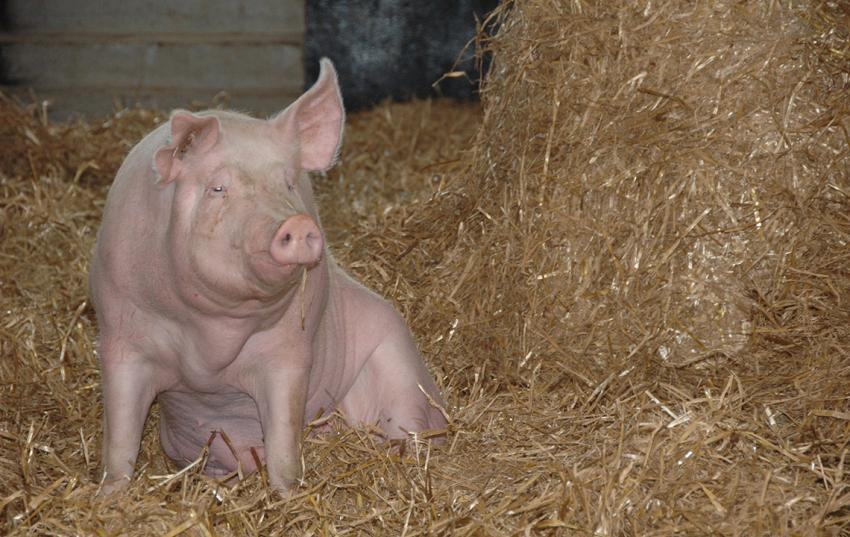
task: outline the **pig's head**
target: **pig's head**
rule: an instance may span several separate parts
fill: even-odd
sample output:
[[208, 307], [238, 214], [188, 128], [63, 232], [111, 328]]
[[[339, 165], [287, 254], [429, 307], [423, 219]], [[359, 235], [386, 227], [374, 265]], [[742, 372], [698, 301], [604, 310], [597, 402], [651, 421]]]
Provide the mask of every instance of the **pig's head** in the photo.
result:
[[291, 288], [299, 281], [303, 270], [309, 270], [321, 263], [325, 251], [323, 238], [307, 172], [327, 169], [335, 163], [341, 143], [344, 113], [335, 71], [330, 61], [323, 58], [318, 81], [292, 105], [268, 120], [258, 120], [235, 112], [209, 111], [196, 114], [178, 110], [170, 116], [170, 141], [154, 153], [154, 169], [161, 189], [173, 188], [171, 216], [168, 228], [169, 249], [179, 278], [178, 286], [229, 303], [253, 299], [272, 299]]

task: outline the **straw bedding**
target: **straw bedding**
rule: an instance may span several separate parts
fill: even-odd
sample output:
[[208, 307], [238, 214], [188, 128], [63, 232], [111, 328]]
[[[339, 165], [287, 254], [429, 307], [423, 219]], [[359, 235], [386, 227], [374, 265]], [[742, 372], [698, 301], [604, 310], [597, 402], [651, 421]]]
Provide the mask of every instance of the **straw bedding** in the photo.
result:
[[8, 534], [367, 535], [850, 535], [850, 493], [844, 470], [850, 439], [848, 302], [850, 298], [850, 166], [850, 6], [844, 1], [701, 2], [533, 1], [502, 5], [487, 27], [498, 29], [479, 43], [494, 59], [479, 106], [436, 102], [389, 104], [349, 118], [342, 165], [315, 182], [324, 224], [333, 252], [350, 270], [394, 301], [407, 318], [448, 400], [452, 420], [447, 444], [387, 446], [333, 418], [333, 432], [306, 437], [304, 483], [288, 501], [269, 493], [260, 474], [227, 488], [200, 474], [199, 464], [180, 474], [163, 459], [150, 417], [135, 480], [124, 496], [96, 500], [101, 416], [93, 316], [85, 291], [86, 266], [108, 184], [127, 149], [164, 116], [159, 112], [126, 109], [105, 122], [49, 123], [40, 108], [1, 101], [0, 273], [3, 319], [0, 330], [0, 528]]

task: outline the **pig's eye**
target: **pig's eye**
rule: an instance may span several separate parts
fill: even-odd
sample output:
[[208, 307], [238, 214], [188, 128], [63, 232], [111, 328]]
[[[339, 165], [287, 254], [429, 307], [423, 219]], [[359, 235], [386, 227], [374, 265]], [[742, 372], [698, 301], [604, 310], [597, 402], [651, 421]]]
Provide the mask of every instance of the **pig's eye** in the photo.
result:
[[287, 189], [289, 192], [293, 192], [295, 189], [293, 184], [289, 182], [287, 182]]
[[209, 188], [209, 191], [214, 194], [226, 194], [227, 190], [227, 188], [223, 185], [217, 185]]

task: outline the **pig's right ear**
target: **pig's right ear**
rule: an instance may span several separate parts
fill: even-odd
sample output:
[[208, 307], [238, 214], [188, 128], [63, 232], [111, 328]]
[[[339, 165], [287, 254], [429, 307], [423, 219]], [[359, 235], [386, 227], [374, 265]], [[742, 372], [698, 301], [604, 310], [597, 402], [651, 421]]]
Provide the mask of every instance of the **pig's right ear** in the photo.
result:
[[153, 165], [157, 180], [157, 184], [164, 185], [173, 180], [179, 173], [182, 166], [182, 162], [187, 154], [199, 154], [210, 150], [218, 140], [220, 133], [220, 122], [216, 116], [202, 116], [179, 110], [172, 113], [170, 120], [170, 140], [168, 144], [160, 148], [155, 152]]
[[345, 115], [336, 72], [331, 61], [323, 57], [320, 61], [320, 73], [318, 79], [311, 88], [286, 109], [271, 120], [281, 134], [283, 140], [290, 141], [294, 136], [298, 144], [301, 168], [308, 171], [323, 171], [331, 167], [336, 162], [341, 144]]

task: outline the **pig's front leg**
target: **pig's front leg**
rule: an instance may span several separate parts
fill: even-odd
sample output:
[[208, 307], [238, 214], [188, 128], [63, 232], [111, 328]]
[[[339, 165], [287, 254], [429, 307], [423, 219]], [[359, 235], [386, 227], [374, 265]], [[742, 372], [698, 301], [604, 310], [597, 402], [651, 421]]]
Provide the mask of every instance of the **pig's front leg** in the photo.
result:
[[263, 442], [266, 460], [266, 467], [270, 484], [280, 492], [287, 492], [293, 488], [302, 475], [301, 456], [301, 437], [309, 380], [310, 367], [281, 367], [279, 361], [270, 361], [254, 370], [252, 377], [252, 395], [257, 405], [264, 438]]
[[104, 404], [102, 454], [104, 474], [101, 494], [108, 494], [126, 486], [133, 474], [135, 463], [139, 452], [144, 423], [151, 405], [156, 395], [152, 365], [140, 355], [128, 350], [120, 344], [102, 344], [100, 351], [102, 392]]

